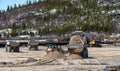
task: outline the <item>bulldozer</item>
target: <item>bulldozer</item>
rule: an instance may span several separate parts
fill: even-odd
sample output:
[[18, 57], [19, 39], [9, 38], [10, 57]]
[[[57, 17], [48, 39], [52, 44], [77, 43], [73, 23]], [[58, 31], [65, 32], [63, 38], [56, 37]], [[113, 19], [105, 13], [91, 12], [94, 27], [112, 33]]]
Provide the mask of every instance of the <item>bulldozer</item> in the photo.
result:
[[19, 46], [20, 48], [20, 43], [16, 41], [7, 41], [5, 48], [6, 48], [6, 52], [19, 52], [20, 51]]
[[38, 50], [38, 48], [39, 42], [36, 40], [29, 40], [28, 42], [28, 46], [29, 50]]
[[87, 43], [87, 37], [86, 37], [84, 32], [80, 31], [79, 32], [75, 32], [71, 34], [71, 36], [68, 46], [68, 53], [69, 51], [70, 55], [72, 54], [76, 54], [82, 57], [83, 58], [88, 58], [88, 54]]

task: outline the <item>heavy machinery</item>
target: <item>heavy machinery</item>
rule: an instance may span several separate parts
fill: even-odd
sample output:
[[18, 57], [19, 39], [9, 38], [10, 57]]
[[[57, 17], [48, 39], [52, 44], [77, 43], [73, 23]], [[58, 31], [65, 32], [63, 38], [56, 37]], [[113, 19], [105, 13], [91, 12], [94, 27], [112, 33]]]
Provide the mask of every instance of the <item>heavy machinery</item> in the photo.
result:
[[6, 52], [19, 52], [20, 51], [19, 46], [20, 48], [20, 43], [16, 41], [7, 41], [7, 43], [5, 47], [6, 48]]
[[115, 46], [120, 46], [120, 37], [109, 37], [109, 43], [110, 41], [112, 45], [113, 44]]
[[[67, 48], [69, 53], [72, 54], [77, 54], [83, 58], [88, 58], [88, 52], [86, 43], [86, 39], [84, 33], [85, 32], [75, 32], [77, 33], [73, 33], [72, 32], [71, 37], [68, 43], [67, 44], [68, 47]], [[64, 53], [64, 52], [62, 48], [57, 46], [58, 45], [52, 44], [48, 44], [48, 48], [46, 50], [47, 53], [54, 51], [58, 51], [62, 53]], [[58, 42], [57, 41], [57, 43], [58, 43]]]
[[88, 53], [87, 44], [86, 37], [84, 33], [85, 32], [80, 32], [82, 31], [78, 32], [75, 32], [71, 34], [71, 36], [68, 46], [68, 52], [71, 54], [75, 54], [79, 55], [83, 58], [88, 58]]
[[39, 42], [36, 40], [29, 40], [28, 42], [28, 46], [29, 50], [38, 50], [38, 48]]
[[48, 44], [47, 47], [49, 47], [45, 50], [47, 53], [55, 51], [62, 52], [63, 54], [63, 49], [62, 48], [57, 46], [58, 45], [52, 44]]
[[57, 40], [59, 39], [53, 39], [49, 38], [47, 44], [46, 42], [47, 46], [46, 44], [47, 48], [45, 51], [47, 52], [47, 53], [55, 51], [62, 52], [63, 52], [62, 47], [61, 49], [61, 45], [67, 44], [67, 43], [63, 41], [63, 42]]
[[94, 35], [80, 31], [76, 31], [72, 33], [71, 36], [76, 35], [80, 35], [78, 36], [84, 37], [85, 35], [86, 42], [86, 46], [91, 47], [101, 47], [101, 39], [99, 37], [95, 37]]

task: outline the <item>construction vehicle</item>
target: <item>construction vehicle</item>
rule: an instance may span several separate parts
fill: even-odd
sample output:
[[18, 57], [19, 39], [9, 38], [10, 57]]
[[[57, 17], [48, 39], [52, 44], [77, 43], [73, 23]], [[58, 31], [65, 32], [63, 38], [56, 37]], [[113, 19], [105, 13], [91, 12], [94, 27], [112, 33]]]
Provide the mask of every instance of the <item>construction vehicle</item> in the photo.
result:
[[71, 54], [77, 54], [81, 56], [83, 58], [88, 58], [88, 54], [87, 43], [86, 39], [87, 41], [87, 39], [84, 33], [84, 32], [79, 31], [78, 33], [78, 31], [73, 33], [72, 32], [71, 36], [68, 46], [68, 52]]
[[38, 48], [39, 42], [36, 40], [29, 40], [28, 42], [28, 46], [29, 50], [38, 50]]
[[47, 53], [55, 51], [63, 52], [62, 47], [61, 49], [61, 45], [67, 44], [63, 42], [59, 42], [58, 39], [53, 39], [49, 38], [47, 44], [46, 42], [47, 45], [45, 46], [49, 47], [45, 50]]
[[7, 41], [7, 43], [5, 47], [6, 48], [6, 52], [19, 52], [20, 51], [19, 46], [20, 48], [20, 43], [16, 41]]
[[80, 35], [78, 36], [84, 37], [85, 35], [86, 39], [85, 37], [86, 41], [86, 46], [91, 47], [102, 47], [101, 44], [101, 39], [98, 37], [96, 37], [91, 34], [80, 31], [76, 31], [72, 33], [71, 36], [76, 35]]
[[55, 51], [62, 52], [63, 54], [63, 49], [62, 48], [57, 46], [58, 45], [52, 44], [48, 44], [47, 47], [49, 47], [45, 50], [47, 53]]
[[120, 37], [114, 37], [114, 40], [110, 40], [110, 42], [114, 42], [112, 44], [115, 46], [120, 46]]
[[[72, 33], [71, 36], [71, 37], [68, 43], [67, 44], [68, 48], [67, 48], [69, 53], [72, 54], [78, 54], [84, 58], [88, 58], [88, 52], [86, 44], [86, 40], [84, 32], [74, 32], [76, 33]], [[58, 45], [52, 44], [48, 44], [48, 46], [46, 50], [47, 53], [55, 51], [60, 51], [58, 52], [64, 53], [63, 49], [62, 48], [57, 46]]]

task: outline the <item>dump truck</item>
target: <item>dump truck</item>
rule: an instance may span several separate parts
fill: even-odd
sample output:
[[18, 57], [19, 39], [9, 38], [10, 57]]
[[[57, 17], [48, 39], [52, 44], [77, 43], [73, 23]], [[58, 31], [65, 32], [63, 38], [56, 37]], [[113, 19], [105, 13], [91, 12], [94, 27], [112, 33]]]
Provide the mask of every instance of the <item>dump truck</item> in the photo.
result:
[[[68, 53], [73, 54], [78, 54], [84, 58], [88, 58], [88, 52], [86, 44], [86, 39], [84, 33], [85, 32], [75, 32], [77, 33], [72, 33], [69, 41], [66, 45], [67, 45]], [[57, 46], [56, 44], [52, 43], [47, 45], [47, 49], [45, 50], [47, 53], [55, 51], [58, 51], [62, 53], [65, 53], [63, 49], [62, 48]], [[57, 41], [56, 43], [58, 43]], [[51, 42], [52, 42], [52, 41], [51, 40]], [[64, 42], [64, 41], [63, 40], [63, 42]]]
[[88, 54], [87, 43], [87, 39], [84, 33], [85, 32], [80, 31], [79, 32], [75, 32], [71, 34], [71, 36], [68, 46], [68, 52], [71, 54], [77, 54], [81, 56], [83, 58], [88, 58]]
[[39, 42], [36, 40], [29, 40], [28, 42], [28, 46], [29, 50], [38, 50], [38, 48]]
[[19, 46], [20, 48], [20, 43], [16, 41], [7, 41], [5, 48], [6, 48], [6, 52], [19, 52], [20, 51]]
[[102, 47], [101, 44], [101, 39], [99, 37], [95, 37], [94, 35], [80, 31], [76, 31], [72, 33], [71, 36], [76, 35], [80, 35], [78, 36], [84, 37], [85, 35], [86, 39], [85, 37], [86, 41], [86, 45], [89, 47]]

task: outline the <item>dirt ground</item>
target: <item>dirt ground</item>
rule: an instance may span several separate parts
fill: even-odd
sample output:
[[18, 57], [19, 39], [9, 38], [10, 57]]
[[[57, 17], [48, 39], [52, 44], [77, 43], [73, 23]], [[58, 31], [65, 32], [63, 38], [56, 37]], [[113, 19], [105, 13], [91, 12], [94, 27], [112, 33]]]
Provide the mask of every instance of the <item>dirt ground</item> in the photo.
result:
[[[46, 48], [47, 47], [39, 46], [39, 50], [37, 51], [29, 51], [27, 47], [20, 47], [20, 52], [18, 53], [12, 53], [14, 52], [10, 53], [5, 51], [5, 48], [0, 48], [0, 71], [90, 71], [88, 70], [93, 71], [105, 71], [103, 70], [107, 67], [105, 66], [119, 66], [120, 64], [120, 46], [117, 47], [109, 45], [102, 45], [105, 47], [100, 48], [94, 47], [88, 48], [89, 56], [89, 58], [85, 59], [69, 60], [63, 59], [65, 58], [59, 59], [52, 59], [47, 61], [43, 61], [39, 60], [47, 53], [44, 51]], [[66, 49], [65, 47], [62, 48]]]

